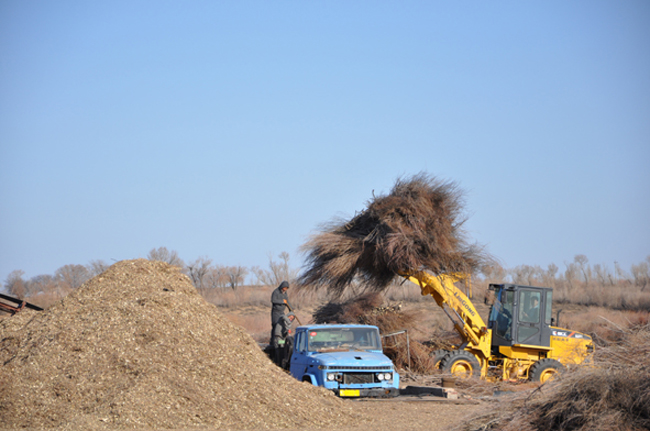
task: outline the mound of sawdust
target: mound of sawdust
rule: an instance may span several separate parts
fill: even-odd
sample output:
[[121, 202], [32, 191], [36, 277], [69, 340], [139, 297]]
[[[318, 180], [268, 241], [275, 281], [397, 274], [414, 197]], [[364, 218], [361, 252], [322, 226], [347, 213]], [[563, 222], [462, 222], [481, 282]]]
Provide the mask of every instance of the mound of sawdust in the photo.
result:
[[223, 318], [216, 308], [203, 300], [186, 276], [168, 264], [140, 259], [119, 262], [44, 312], [22, 312], [0, 323], [0, 427], [133, 428], [143, 427], [160, 428], [212, 427], [244, 429], [348, 425], [357, 420], [348, 407], [328, 391], [297, 381], [272, 364], [249, 335]]

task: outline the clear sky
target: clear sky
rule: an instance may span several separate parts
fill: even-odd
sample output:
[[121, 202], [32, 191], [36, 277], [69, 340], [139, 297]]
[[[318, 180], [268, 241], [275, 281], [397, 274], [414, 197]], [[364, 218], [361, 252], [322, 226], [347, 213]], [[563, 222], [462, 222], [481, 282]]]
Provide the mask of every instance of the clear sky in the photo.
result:
[[61, 1], [3, 0], [0, 4], [0, 281], [17, 268], [29, 277], [52, 273], [62, 265], [145, 257], [152, 248], [167, 246], [187, 262], [205, 256], [222, 265], [267, 266], [269, 253], [289, 252], [296, 267], [303, 263], [297, 249], [318, 226], [336, 216], [351, 217], [375, 194], [387, 193], [397, 178], [423, 172], [458, 182], [466, 192], [469, 237], [482, 244], [506, 266], [557, 264], [561, 269], [579, 253], [612, 269], [616, 260], [625, 270], [650, 255], [650, 1], [633, 1], [277, 1]]

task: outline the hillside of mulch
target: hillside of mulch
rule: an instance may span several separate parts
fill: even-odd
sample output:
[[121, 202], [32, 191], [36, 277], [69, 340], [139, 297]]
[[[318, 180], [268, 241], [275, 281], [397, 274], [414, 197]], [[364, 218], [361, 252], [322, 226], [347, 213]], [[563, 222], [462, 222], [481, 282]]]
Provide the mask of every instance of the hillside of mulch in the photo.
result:
[[159, 429], [198, 427], [241, 429], [296, 428], [349, 425], [358, 420], [342, 402], [328, 391], [296, 381], [270, 362], [249, 335], [223, 318], [215, 307], [202, 299], [186, 276], [169, 264], [139, 259], [117, 263], [44, 312], [24, 311], [0, 322], [0, 427], [19, 428], [120, 429], [145, 427]]
[[384, 290], [399, 273], [426, 269], [436, 274], [452, 272], [471, 273], [490, 259], [476, 244], [469, 244], [462, 228], [465, 218], [463, 214], [463, 193], [455, 183], [442, 181], [422, 173], [411, 178], [398, 180], [389, 194], [375, 197], [368, 202], [366, 209], [349, 220], [335, 220], [325, 225], [301, 247], [306, 256], [305, 270], [299, 278], [299, 285], [313, 287], [325, 287], [333, 293], [341, 294], [353, 280], [375, 290]]

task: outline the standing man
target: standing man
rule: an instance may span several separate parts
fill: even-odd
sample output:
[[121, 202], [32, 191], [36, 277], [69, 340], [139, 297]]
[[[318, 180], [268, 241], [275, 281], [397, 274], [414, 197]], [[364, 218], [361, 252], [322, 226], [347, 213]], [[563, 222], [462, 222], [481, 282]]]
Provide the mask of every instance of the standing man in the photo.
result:
[[294, 313], [289, 313], [286, 315], [281, 316], [274, 326], [272, 334], [273, 359], [276, 364], [282, 368], [286, 368], [286, 363], [289, 358], [293, 344], [291, 336], [291, 326], [295, 318]]
[[272, 307], [271, 318], [272, 316], [272, 331], [276, 324], [282, 316], [284, 316], [287, 306], [291, 312], [292, 307], [288, 301], [288, 296], [287, 291], [289, 287], [289, 283], [286, 281], [282, 281], [280, 285], [273, 292], [271, 297]]

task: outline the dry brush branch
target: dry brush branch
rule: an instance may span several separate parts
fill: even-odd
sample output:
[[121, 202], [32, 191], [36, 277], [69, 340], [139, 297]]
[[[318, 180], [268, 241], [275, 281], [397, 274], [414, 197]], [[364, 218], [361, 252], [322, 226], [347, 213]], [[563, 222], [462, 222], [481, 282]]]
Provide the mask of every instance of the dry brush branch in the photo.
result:
[[456, 272], [472, 272], [492, 260], [479, 245], [468, 243], [465, 233], [461, 226], [465, 223], [463, 193], [456, 183], [443, 181], [422, 172], [409, 179], [398, 179], [389, 195], [375, 197], [369, 202], [366, 209], [348, 221], [336, 220], [322, 227], [321, 232], [311, 237], [301, 248], [307, 254], [305, 270], [298, 279], [301, 286], [325, 287], [332, 292], [340, 295], [353, 280], [358, 279], [363, 286], [376, 290], [385, 290], [398, 273], [410, 270], [427, 269], [435, 273]]

